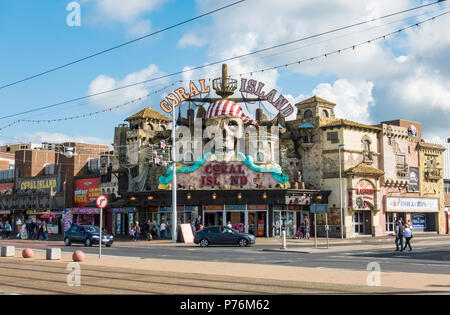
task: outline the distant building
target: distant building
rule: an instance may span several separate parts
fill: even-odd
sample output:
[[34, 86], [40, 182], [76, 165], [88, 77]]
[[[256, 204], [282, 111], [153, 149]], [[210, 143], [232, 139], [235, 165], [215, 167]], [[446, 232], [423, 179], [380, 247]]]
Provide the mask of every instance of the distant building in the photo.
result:
[[19, 221], [45, 219], [54, 226], [53, 232], [60, 233], [62, 213], [64, 209], [73, 207], [74, 199], [74, 176], [93, 176], [100, 177], [99, 159], [102, 152], [109, 152], [110, 147], [106, 145], [98, 145], [67, 142], [58, 144], [44, 143], [37, 145], [18, 145], [4, 146], [4, 148], [14, 151], [14, 160], [13, 169], [10, 170], [11, 174], [8, 184], [10, 186], [7, 194], [0, 195], [0, 220], [14, 223]]

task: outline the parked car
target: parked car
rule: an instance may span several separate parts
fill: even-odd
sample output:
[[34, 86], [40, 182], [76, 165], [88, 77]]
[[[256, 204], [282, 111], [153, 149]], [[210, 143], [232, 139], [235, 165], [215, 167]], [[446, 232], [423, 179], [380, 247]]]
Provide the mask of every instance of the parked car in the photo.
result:
[[[100, 238], [100, 230], [97, 226], [87, 225], [83, 225], [79, 226], [72, 226], [69, 230], [65, 232], [64, 237], [64, 242], [66, 246], [69, 246], [73, 243], [80, 243], [86, 246], [91, 246], [95, 244], [99, 244]], [[113, 236], [106, 233], [107, 232], [102, 232], [102, 243], [109, 247], [113, 244], [114, 240]]]
[[256, 236], [246, 233], [242, 233], [234, 229], [229, 228], [224, 226], [210, 226], [203, 229], [195, 233], [194, 243], [204, 247], [211, 245], [238, 245], [242, 247], [245, 247], [250, 244], [255, 244]]

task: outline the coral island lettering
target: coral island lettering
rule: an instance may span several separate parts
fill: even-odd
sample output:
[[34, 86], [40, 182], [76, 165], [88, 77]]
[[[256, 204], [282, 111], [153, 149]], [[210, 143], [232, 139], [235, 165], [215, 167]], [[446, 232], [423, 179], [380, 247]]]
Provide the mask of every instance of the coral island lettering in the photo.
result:
[[179, 105], [185, 101], [193, 97], [197, 96], [201, 94], [206, 94], [211, 91], [210, 86], [205, 86], [205, 79], [199, 81], [200, 89], [196, 86], [194, 82], [191, 81], [189, 85], [189, 95], [186, 91], [185, 88], [181, 87], [177, 89], [172, 93], [169, 94], [160, 104], [160, 106], [165, 112], [170, 113], [172, 112], [173, 108]]
[[285, 97], [281, 95], [275, 100], [277, 94], [277, 90], [273, 89], [267, 94], [261, 90], [264, 88], [265, 84], [252, 79], [250, 80], [245, 78], [241, 78], [241, 86], [240, 93], [248, 93], [257, 96], [273, 105], [284, 117], [291, 115], [294, 111], [293, 107]]
[[[242, 93], [248, 93], [259, 97], [261, 100], [266, 101], [275, 107], [279, 111], [282, 116], [286, 117], [294, 113], [294, 108], [284, 96], [280, 94], [277, 99], [276, 97], [278, 93], [276, 89], [272, 89], [269, 93], [263, 91], [265, 84], [252, 79], [241, 78], [241, 87], [239, 91]], [[160, 104], [161, 109], [170, 114], [174, 108], [187, 100], [189, 100], [194, 97], [203, 94], [207, 94], [211, 92], [211, 87], [206, 85], [206, 80], [204, 79], [199, 80], [199, 87], [191, 80], [189, 84], [189, 91], [182, 87], [167, 95], [165, 99]]]

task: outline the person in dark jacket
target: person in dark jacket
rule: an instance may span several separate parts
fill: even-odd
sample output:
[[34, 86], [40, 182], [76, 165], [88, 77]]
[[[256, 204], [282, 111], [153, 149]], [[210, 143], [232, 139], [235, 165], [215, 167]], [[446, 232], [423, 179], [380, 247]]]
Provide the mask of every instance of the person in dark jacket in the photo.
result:
[[[401, 220], [397, 221], [395, 230], [396, 234], [395, 245], [396, 243], [396, 251], [399, 251], [403, 252], [403, 245], [404, 229], [404, 225]], [[400, 249], [399, 247], [400, 245]]]

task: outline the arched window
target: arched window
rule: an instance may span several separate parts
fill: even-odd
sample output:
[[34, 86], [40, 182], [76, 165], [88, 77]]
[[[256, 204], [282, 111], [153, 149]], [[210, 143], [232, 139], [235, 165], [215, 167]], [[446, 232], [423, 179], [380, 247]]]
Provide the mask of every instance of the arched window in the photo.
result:
[[322, 117], [324, 117], [329, 118], [329, 114], [327, 110], [323, 109], [325, 110], [322, 110]]
[[304, 113], [304, 117], [305, 119], [312, 118], [313, 116], [313, 115], [312, 111], [308, 109], [308, 111], [307, 109]]

